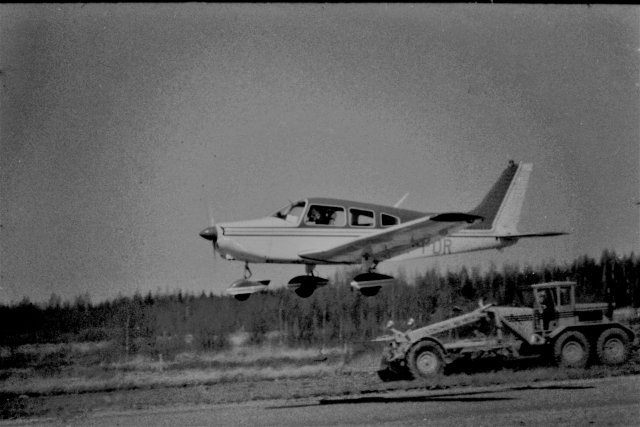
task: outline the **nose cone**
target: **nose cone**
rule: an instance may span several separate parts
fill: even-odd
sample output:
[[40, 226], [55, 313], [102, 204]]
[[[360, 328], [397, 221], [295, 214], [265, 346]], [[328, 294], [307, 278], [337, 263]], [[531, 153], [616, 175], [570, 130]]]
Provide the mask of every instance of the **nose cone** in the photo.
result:
[[205, 239], [211, 241], [215, 243], [217, 240], [218, 234], [217, 230], [215, 226], [211, 227], [209, 227], [203, 230], [199, 233], [200, 236]]

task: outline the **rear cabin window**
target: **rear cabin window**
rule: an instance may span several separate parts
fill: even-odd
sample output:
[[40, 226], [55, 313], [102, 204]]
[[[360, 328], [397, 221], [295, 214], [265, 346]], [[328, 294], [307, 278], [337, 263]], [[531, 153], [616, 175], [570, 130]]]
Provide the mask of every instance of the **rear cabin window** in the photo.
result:
[[317, 205], [311, 205], [305, 219], [305, 224], [310, 225], [339, 226], [344, 226], [346, 223], [346, 217], [344, 208], [335, 206]]
[[350, 221], [350, 225], [360, 227], [372, 227], [375, 225], [374, 216], [374, 212], [371, 211], [352, 208], [349, 209]]
[[399, 224], [400, 220], [396, 217], [388, 214], [381, 214], [381, 224], [383, 227], [387, 227]]

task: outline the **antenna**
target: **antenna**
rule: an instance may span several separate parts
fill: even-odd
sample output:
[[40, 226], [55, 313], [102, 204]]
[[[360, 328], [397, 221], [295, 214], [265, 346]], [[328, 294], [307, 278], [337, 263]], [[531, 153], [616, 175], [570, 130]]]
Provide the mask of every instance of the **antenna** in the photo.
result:
[[399, 201], [394, 204], [394, 208], [398, 208], [405, 200], [408, 197], [409, 193], [408, 191]]

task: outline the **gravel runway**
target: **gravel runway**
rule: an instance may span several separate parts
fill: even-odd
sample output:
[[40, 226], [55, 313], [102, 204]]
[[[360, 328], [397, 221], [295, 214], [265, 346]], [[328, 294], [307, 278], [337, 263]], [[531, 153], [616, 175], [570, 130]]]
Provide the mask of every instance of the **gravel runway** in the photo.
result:
[[638, 426], [640, 422], [640, 375], [612, 378], [535, 383], [528, 385], [506, 385], [486, 387], [467, 387], [444, 390], [400, 390], [292, 400], [274, 400], [232, 404], [191, 406], [177, 405], [169, 407], [116, 412], [94, 412], [69, 419], [34, 419], [15, 422], [0, 422], [0, 425], [138, 426], [299, 426], [341, 425], [360, 426], [383, 425], [491, 426], [586, 425]]

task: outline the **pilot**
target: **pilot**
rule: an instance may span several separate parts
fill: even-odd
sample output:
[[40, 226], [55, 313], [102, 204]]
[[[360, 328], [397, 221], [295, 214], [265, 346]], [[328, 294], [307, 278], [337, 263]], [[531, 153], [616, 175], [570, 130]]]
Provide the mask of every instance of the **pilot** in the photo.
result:
[[312, 223], [318, 223], [318, 222], [320, 218], [320, 214], [316, 208], [312, 208], [309, 213], [307, 218], [307, 222]]

